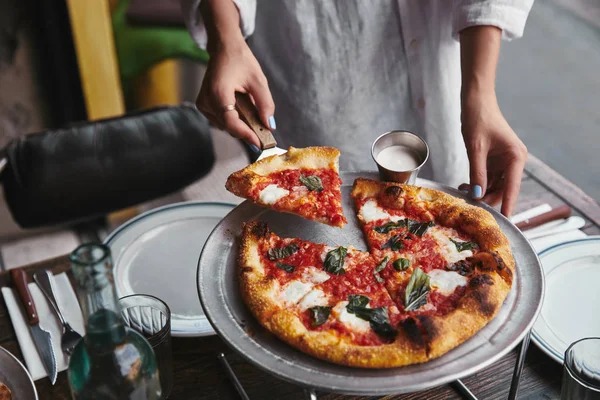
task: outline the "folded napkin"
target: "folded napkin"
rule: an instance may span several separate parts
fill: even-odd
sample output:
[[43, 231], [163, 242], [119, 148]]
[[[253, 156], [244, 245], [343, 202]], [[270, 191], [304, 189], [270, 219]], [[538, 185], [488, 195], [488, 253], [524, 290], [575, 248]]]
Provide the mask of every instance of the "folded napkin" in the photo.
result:
[[[9, 287], [2, 287], [1, 290], [28, 370], [34, 381], [47, 376], [24, 315], [23, 307], [17, 292]], [[37, 309], [41, 327], [50, 333], [57, 364], [57, 372], [65, 370], [68, 365], [68, 356], [61, 351], [62, 326], [59, 319], [36, 283], [29, 283], [29, 289]], [[73, 329], [84, 336], [84, 322], [77, 297], [65, 272], [54, 276], [51, 282], [55, 297], [63, 316]]]
[[[557, 221], [552, 221], [530, 230], [525, 231], [524, 234], [527, 238], [529, 233], [535, 232], [538, 233], [548, 230], [550, 234], [530, 239], [531, 244], [536, 251], [538, 253], [552, 246], [562, 243], [587, 237], [587, 234], [580, 230], [576, 229], [558, 233], [551, 233], [551, 229], [561, 224], [565, 220], [561, 220]], [[548, 204], [542, 204], [511, 217], [511, 222], [516, 223], [535, 217], [551, 210], [553, 208]]]

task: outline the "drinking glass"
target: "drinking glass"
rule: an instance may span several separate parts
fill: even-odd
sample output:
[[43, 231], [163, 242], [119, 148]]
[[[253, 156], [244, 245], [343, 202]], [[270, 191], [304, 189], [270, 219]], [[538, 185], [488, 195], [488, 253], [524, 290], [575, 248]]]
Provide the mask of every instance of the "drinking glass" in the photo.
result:
[[582, 339], [571, 344], [565, 353], [561, 396], [561, 400], [600, 400], [600, 337]]
[[169, 307], [162, 300], [150, 295], [136, 294], [123, 297], [119, 299], [123, 318], [127, 326], [135, 330], [144, 336], [150, 344], [154, 351], [158, 367], [159, 375], [162, 391], [162, 396], [164, 399], [168, 398], [173, 386], [172, 356], [171, 337], [171, 315]]

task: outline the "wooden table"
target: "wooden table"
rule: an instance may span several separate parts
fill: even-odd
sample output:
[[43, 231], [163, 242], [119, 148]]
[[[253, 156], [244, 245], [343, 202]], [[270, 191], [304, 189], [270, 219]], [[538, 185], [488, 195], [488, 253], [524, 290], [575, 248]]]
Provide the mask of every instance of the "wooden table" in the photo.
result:
[[[272, 377], [244, 361], [239, 355], [235, 354], [216, 336], [202, 338], [173, 338], [174, 386], [170, 399], [236, 399], [236, 395], [216, 357], [218, 352], [224, 352], [251, 399], [304, 399], [303, 390], [299, 387]], [[554, 207], [565, 203], [571, 206], [575, 213], [585, 218], [587, 223], [582, 230], [591, 235], [600, 234], [600, 205], [571, 183], [531, 155], [528, 161], [516, 213], [542, 203], [548, 203]], [[554, 399], [559, 397], [560, 389], [561, 367], [533, 345], [529, 348], [520, 384], [519, 399]], [[478, 373], [463, 379], [464, 383], [482, 400], [507, 398], [518, 349], [512, 351], [499, 361]], [[3, 299], [0, 299], [0, 345], [23, 360]], [[59, 373], [56, 385], [52, 387], [47, 379], [37, 380], [36, 385], [41, 399], [70, 399], [65, 373]], [[412, 394], [382, 397], [382, 399], [460, 399], [459, 395], [447, 384], [426, 391]], [[23, 267], [30, 273], [41, 268], [50, 268], [56, 273], [68, 270], [67, 257], [60, 257]], [[319, 393], [319, 399], [358, 399], [362, 397], [343, 396], [330, 393]], [[10, 276], [3, 272], [0, 276], [0, 286], [10, 285]]]

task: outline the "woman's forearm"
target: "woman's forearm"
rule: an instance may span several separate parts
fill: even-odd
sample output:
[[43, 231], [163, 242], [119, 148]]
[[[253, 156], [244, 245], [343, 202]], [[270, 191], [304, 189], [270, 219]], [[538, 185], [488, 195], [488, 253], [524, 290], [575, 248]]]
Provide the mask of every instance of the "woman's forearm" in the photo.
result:
[[235, 46], [244, 42], [244, 38], [240, 29], [240, 17], [239, 12], [235, 4], [230, 0], [202, 0], [200, 7], [200, 11], [206, 28], [208, 39], [207, 50], [210, 54], [230, 46]]
[[476, 26], [465, 29], [460, 32], [462, 84], [461, 92], [463, 101], [472, 96], [491, 95], [495, 94], [495, 82], [496, 70], [500, 49], [502, 31], [498, 28], [493, 26]]

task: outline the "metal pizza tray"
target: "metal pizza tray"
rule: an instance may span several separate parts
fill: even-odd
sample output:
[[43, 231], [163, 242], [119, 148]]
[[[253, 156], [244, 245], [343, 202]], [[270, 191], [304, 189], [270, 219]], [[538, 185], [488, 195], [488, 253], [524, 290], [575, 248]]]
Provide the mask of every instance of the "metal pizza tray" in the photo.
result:
[[[198, 290], [205, 313], [215, 330], [225, 342], [251, 363], [273, 375], [299, 385], [322, 390], [355, 395], [377, 395], [413, 392], [440, 385], [472, 374], [495, 362], [516, 346], [531, 328], [540, 310], [544, 287], [543, 275], [537, 255], [521, 232], [496, 210], [482, 203], [477, 204], [492, 213], [510, 242], [517, 266], [512, 290], [497, 316], [472, 338], [443, 356], [423, 364], [390, 369], [365, 369], [345, 367], [322, 361], [292, 348], [261, 327], [243, 303], [239, 290], [237, 268], [237, 259], [242, 223], [259, 219], [266, 221], [271, 229], [280, 237], [295, 237], [336, 246], [352, 245], [362, 250], [368, 250], [356, 218], [350, 193], [355, 179], [361, 177], [377, 179], [377, 175], [371, 172], [341, 173], [344, 211], [349, 223], [342, 229], [331, 227], [288, 214], [279, 213], [245, 202], [233, 210], [217, 225], [205, 244], [198, 265]], [[428, 180], [418, 179], [417, 185], [440, 190], [473, 203], [457, 190]]]

